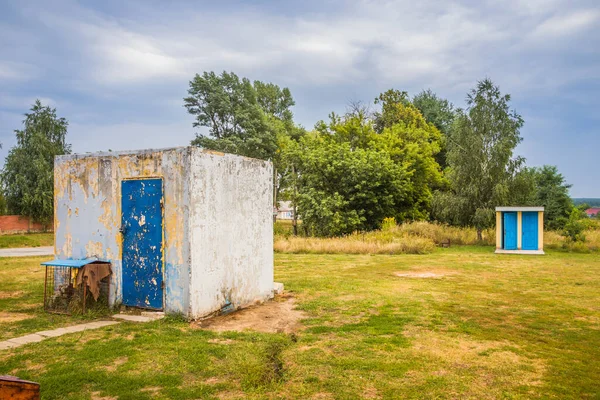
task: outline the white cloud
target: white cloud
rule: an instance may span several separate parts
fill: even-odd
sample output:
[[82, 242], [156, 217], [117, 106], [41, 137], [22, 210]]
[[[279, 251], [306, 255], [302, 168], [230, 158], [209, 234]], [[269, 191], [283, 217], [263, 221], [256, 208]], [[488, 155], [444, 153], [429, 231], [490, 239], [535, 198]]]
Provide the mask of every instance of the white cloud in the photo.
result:
[[[1, 109], [25, 112], [36, 95], [53, 97], [60, 116], [68, 117], [75, 152], [102, 150], [185, 145], [194, 137], [191, 120], [181, 105], [189, 79], [196, 73], [227, 70], [254, 79], [266, 80], [290, 87], [297, 99], [296, 114], [307, 127], [333, 110], [342, 111], [347, 99], [370, 100], [380, 91], [393, 87], [414, 93], [428, 87], [462, 106], [465, 93], [479, 78], [490, 77], [506, 92], [512, 93], [519, 110], [525, 104], [539, 114], [561, 112], [565, 104], [573, 105], [588, 123], [596, 118], [592, 110], [599, 80], [600, 13], [595, 0], [516, 0], [502, 3], [492, 0], [423, 0], [418, 2], [403, 0], [306, 1], [300, 7], [287, 2], [238, 3], [235, 8], [220, 2], [206, 3], [200, 7], [194, 2], [170, 2], [168, 7], [141, 0], [132, 0], [122, 7], [110, 2], [96, 9], [73, 0], [21, 4], [21, 20], [0, 22], [0, 128], [5, 136], [20, 125], [2, 113]], [[542, 131], [544, 136], [557, 127], [542, 127], [532, 124], [530, 129]], [[539, 153], [539, 163], [551, 157], [546, 151]], [[527, 121], [535, 119], [535, 114], [523, 115]]]
[[14, 62], [4, 61], [0, 61], [0, 80], [9, 81], [24, 81], [32, 79], [37, 76], [37, 68], [29, 64], [25, 63]]
[[79, 153], [114, 150], [112, 151], [148, 148], [161, 148], [183, 146], [187, 146], [195, 136], [194, 130], [188, 120], [175, 123], [141, 123], [137, 122], [97, 124], [73, 123], [69, 124], [69, 139], [72, 144], [74, 152]]
[[102, 84], [134, 84], [155, 79], [189, 79], [194, 73], [209, 69], [236, 71], [241, 74], [251, 74], [256, 71], [284, 73], [286, 81], [317, 85], [341, 83], [368, 79], [376, 74], [383, 79], [415, 79], [439, 73], [440, 67], [444, 72], [464, 65], [465, 54], [515, 34], [486, 20], [475, 10], [456, 3], [439, 4], [428, 2], [418, 8], [408, 1], [397, 1], [381, 4], [360, 2], [333, 15], [322, 15], [283, 17], [243, 10], [219, 14], [195, 10], [171, 19], [165, 15], [166, 23], [157, 27], [127, 20], [108, 19], [88, 10], [77, 11], [78, 18], [67, 18], [51, 14], [43, 14], [43, 20], [54, 28], [59, 27], [66, 35], [84, 38], [82, 48], [93, 67], [90, 71], [91, 78]]
[[[575, 76], [586, 78], [586, 74], [577, 64], [566, 74], [555, 62], [531, 63], [532, 58], [555, 57], [556, 42], [546, 39], [552, 36], [566, 38], [571, 34], [594, 28], [600, 14], [596, 11], [569, 6], [568, 0], [519, 0], [500, 7], [494, 2], [475, 3], [459, 0], [444, 2], [424, 0], [416, 4], [407, 0], [385, 1], [358, 0], [354, 2], [340, 2], [335, 11], [293, 15], [279, 15], [252, 8], [218, 10], [184, 5], [156, 11], [143, 1], [132, 7], [139, 11], [130, 18], [110, 16], [69, 2], [68, 13], [61, 9], [45, 9], [30, 11], [74, 49], [74, 63], [72, 84], [79, 90], [107, 97], [149, 85], [161, 85], [184, 88], [196, 72], [229, 70], [252, 78], [272, 80], [282, 85], [316, 87], [374, 84], [409, 88], [429, 86], [461, 96], [478, 79], [487, 76], [509, 83], [518, 83], [520, 89], [532, 88], [553, 89], [563, 86]], [[565, 39], [560, 43], [564, 48], [573, 44]]]
[[112, 43], [105, 43], [95, 46], [99, 53], [103, 55], [102, 58], [104, 62], [95, 68], [99, 79], [108, 83], [133, 82], [168, 76], [184, 76], [184, 72], [182, 68], [181, 61], [173, 57], [167, 55], [157, 48], [144, 40], [132, 40], [127, 43], [122, 44]]
[[577, 33], [595, 24], [600, 19], [600, 11], [595, 9], [593, 10], [580, 10], [564, 15], [556, 15], [549, 18], [536, 27], [532, 34], [533, 38], [538, 38], [549, 39], [557, 37], [563, 37]]

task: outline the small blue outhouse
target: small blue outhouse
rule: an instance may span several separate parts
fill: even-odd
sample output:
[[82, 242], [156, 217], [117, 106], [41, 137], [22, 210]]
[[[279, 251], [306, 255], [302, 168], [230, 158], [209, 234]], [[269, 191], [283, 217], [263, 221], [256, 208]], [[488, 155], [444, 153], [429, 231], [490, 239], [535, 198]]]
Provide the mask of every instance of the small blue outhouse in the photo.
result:
[[496, 207], [496, 253], [537, 254], [544, 254], [543, 247], [543, 217], [544, 207]]

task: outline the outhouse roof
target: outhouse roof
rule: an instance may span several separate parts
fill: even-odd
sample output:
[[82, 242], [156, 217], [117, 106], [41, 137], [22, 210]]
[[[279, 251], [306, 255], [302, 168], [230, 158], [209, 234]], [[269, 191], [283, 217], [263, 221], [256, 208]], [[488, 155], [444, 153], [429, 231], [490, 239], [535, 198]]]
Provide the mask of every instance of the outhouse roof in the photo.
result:
[[496, 211], [503, 212], [519, 212], [517, 211], [526, 212], [537, 212], [544, 211], [544, 207], [542, 206], [533, 206], [535, 207], [527, 206], [506, 206], [502, 207], [496, 207]]

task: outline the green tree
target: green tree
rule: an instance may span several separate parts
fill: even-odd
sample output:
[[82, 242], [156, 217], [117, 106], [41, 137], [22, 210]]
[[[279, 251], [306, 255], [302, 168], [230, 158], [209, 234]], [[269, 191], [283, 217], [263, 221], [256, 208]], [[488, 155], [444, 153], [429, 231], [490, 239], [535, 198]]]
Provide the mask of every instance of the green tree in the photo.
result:
[[350, 233], [354, 231], [370, 230], [378, 228], [385, 217], [395, 216], [398, 206], [404, 199], [408, 175], [401, 165], [394, 162], [387, 153], [372, 149], [352, 148], [349, 142], [339, 143], [317, 132], [312, 132], [304, 137], [297, 146], [295, 156], [299, 171], [298, 210], [302, 218], [302, 223], [308, 233], [320, 236], [336, 236]]
[[373, 124], [362, 114], [349, 113], [343, 117], [332, 112], [329, 116], [330, 119], [328, 124], [323, 121], [319, 121], [314, 129], [324, 137], [329, 138], [339, 144], [344, 143], [348, 143], [351, 149], [368, 149], [377, 136], [373, 128]]
[[564, 225], [563, 234], [570, 240], [574, 242], [585, 242], [586, 239], [584, 233], [585, 229], [587, 229], [589, 222], [587, 216], [581, 209], [577, 207], [573, 207], [570, 212], [569, 216]]
[[441, 148], [440, 152], [436, 156], [436, 160], [443, 170], [447, 166], [446, 157], [446, 153], [447, 139], [450, 135], [452, 126], [456, 115], [453, 104], [447, 100], [439, 97], [429, 89], [421, 92], [413, 97], [412, 103], [422, 114], [426, 121], [432, 124], [442, 133]]
[[1, 178], [8, 209], [12, 213], [27, 216], [42, 223], [47, 224], [53, 219], [53, 169], [55, 156], [70, 153], [71, 147], [66, 141], [68, 123], [66, 119], [57, 117], [56, 110], [42, 104], [39, 100], [36, 100], [29, 113], [25, 114], [24, 126], [22, 130], [15, 130], [17, 145], [10, 150], [1, 173]]
[[439, 131], [434, 125], [427, 122], [418, 109], [408, 103], [398, 103], [391, 107], [394, 116], [383, 117], [389, 121], [396, 121], [390, 126], [384, 126], [383, 130], [379, 135], [375, 135], [371, 146], [380, 151], [389, 154], [393, 161], [404, 168], [409, 174], [404, 202], [396, 205], [398, 212], [394, 215], [398, 221], [413, 220], [422, 220], [428, 218], [432, 199], [432, 189], [443, 187], [444, 181], [440, 169], [435, 157], [441, 149], [442, 137]]
[[268, 115], [270, 115], [286, 123], [293, 123], [293, 114], [291, 110], [295, 103], [290, 91], [288, 88], [281, 88], [277, 85], [272, 83], [264, 83], [259, 80], [255, 81], [253, 86], [256, 93], [257, 102], [263, 111]]
[[295, 103], [290, 90], [271, 83], [256, 81], [252, 83], [246, 78], [239, 78], [236, 74], [223, 71], [220, 75], [210, 72], [205, 72], [201, 75], [196, 75], [190, 83], [189, 96], [184, 99], [184, 105], [190, 114], [195, 116], [194, 127], [208, 127], [208, 135], [197, 134], [192, 144], [209, 149], [272, 161], [274, 165], [274, 202], [276, 205], [280, 192], [285, 189], [290, 181], [293, 168], [285, 163], [282, 151], [288, 144], [289, 140], [297, 141], [305, 132], [304, 128], [294, 125], [291, 108]]
[[293, 218], [292, 222], [294, 234], [297, 234], [297, 214], [296, 210], [297, 204], [298, 175], [297, 160], [293, 156], [297, 143], [306, 133], [303, 127], [292, 124], [290, 125], [275, 118], [270, 120], [276, 127], [278, 148], [273, 158], [275, 178], [275, 197], [274, 201], [277, 205], [279, 200], [292, 200]]
[[425, 119], [430, 123], [434, 124], [444, 135], [449, 135], [455, 118], [456, 113], [453, 104], [447, 100], [439, 97], [430, 89], [421, 92], [413, 97], [412, 103], [416, 108], [420, 110]]
[[6, 199], [3, 193], [0, 193], [0, 215], [7, 215], [8, 211]]
[[541, 204], [537, 197], [536, 175], [534, 170], [531, 168], [524, 167], [515, 174], [512, 180], [509, 180], [508, 184], [510, 196], [509, 204], [523, 206], [538, 206]]
[[[383, 102], [379, 121], [390, 121], [390, 126], [384, 125], [381, 132], [377, 133], [369, 112], [359, 106], [342, 116], [332, 113], [329, 123], [320, 121], [309, 135], [295, 146], [289, 147], [293, 150], [291, 158], [298, 169], [297, 187], [299, 212], [305, 225], [310, 228], [310, 233], [320, 235], [337, 235], [359, 230], [376, 229], [385, 217], [392, 217], [399, 221], [427, 219], [432, 196], [431, 187], [440, 187], [443, 180], [439, 167], [434, 157], [439, 150], [440, 134], [436, 127], [426, 121], [418, 110], [409, 103], [394, 103], [392, 108], [387, 101], [395, 101], [402, 96], [390, 91], [389, 96], [382, 94]], [[378, 173], [374, 167], [380, 168]]]
[[397, 109], [401, 106], [405, 106], [410, 104], [409, 97], [407, 92], [394, 89], [390, 89], [382, 93], [374, 100], [375, 104], [381, 104], [381, 112], [376, 112], [374, 115], [374, 128], [377, 133], [383, 132], [384, 128], [388, 128], [401, 121], [402, 113]]
[[514, 181], [524, 162], [523, 157], [513, 157], [514, 148], [521, 142], [520, 129], [524, 123], [522, 117], [509, 107], [510, 95], [503, 95], [490, 79], [486, 79], [477, 83], [476, 87], [467, 96], [467, 110], [458, 112], [448, 147], [449, 179], [451, 183], [453, 195], [461, 199], [449, 201], [449, 196], [444, 196], [448, 205], [458, 207], [451, 212], [456, 213], [455, 220], [464, 225], [473, 225], [477, 228], [478, 238], [481, 239], [483, 229], [488, 228], [493, 221], [490, 217], [495, 207], [509, 204], [514, 194], [510, 192]]
[[[262, 159], [272, 159], [277, 149], [277, 133], [269, 122], [267, 114], [261, 107], [257, 95], [256, 89], [248, 79], [244, 78], [240, 79], [236, 74], [225, 72], [218, 76], [213, 72], [205, 72], [201, 75], [196, 74], [190, 85], [188, 92], [189, 96], [184, 99], [184, 105], [190, 114], [195, 115], [194, 127], [204, 126], [209, 128], [209, 136], [197, 135], [191, 144], [201, 146], [209, 149], [222, 151]], [[278, 106], [269, 104], [266, 93], [273, 89], [261, 86], [261, 99], [265, 105], [273, 106], [273, 111], [279, 112]]]
[[569, 218], [574, 205], [572, 200], [569, 195], [570, 184], [567, 184], [563, 175], [559, 173], [556, 166], [545, 165], [537, 168], [531, 168], [534, 177], [535, 185], [535, 203], [545, 207], [544, 218], [545, 225], [548, 229], [555, 230], [563, 229]]

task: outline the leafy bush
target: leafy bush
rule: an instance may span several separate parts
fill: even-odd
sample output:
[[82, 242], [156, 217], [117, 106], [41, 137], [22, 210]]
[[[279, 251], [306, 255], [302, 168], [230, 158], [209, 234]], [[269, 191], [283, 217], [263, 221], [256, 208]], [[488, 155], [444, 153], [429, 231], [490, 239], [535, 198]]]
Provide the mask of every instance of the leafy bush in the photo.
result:
[[576, 252], [583, 252], [585, 253], [593, 251], [600, 251], [600, 229], [593, 227], [582, 232], [582, 234], [585, 238], [585, 242], [576, 242], [564, 236], [559, 232], [555, 231], [548, 231], [544, 233], [544, 246], [548, 249], [555, 249]]
[[584, 232], [588, 226], [587, 222], [587, 218], [582, 215], [582, 211], [576, 208], [573, 208], [566, 223], [564, 227], [563, 233], [567, 238], [573, 242], [585, 242], [585, 237]]
[[285, 220], [277, 220], [274, 224], [274, 228], [273, 228], [275, 237], [276, 236], [283, 236], [287, 237], [293, 234], [293, 227], [291, 221]]
[[300, 163], [301, 183], [298, 194], [298, 211], [302, 218], [303, 226], [313, 236], [341, 236], [358, 230], [365, 231], [377, 229], [386, 216], [395, 215], [398, 204], [404, 201], [408, 175], [404, 167], [394, 162], [387, 153], [369, 149], [352, 149], [348, 142], [340, 144], [317, 137], [305, 139]]

